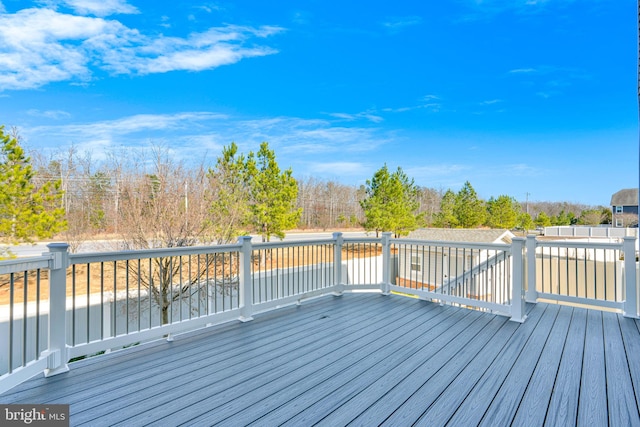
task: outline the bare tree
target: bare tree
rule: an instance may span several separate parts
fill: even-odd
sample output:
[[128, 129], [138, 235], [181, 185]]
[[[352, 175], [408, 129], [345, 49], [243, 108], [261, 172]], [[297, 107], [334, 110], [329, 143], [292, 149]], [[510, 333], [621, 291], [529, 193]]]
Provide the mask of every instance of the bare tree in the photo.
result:
[[[207, 179], [204, 167], [189, 169], [183, 164], [174, 162], [170, 150], [162, 147], [152, 147], [152, 163], [147, 167], [144, 156], [132, 159], [133, 164], [117, 168], [125, 172], [118, 177], [118, 229], [123, 249], [130, 250], [185, 247], [208, 243], [210, 223], [207, 219], [209, 208], [205, 195]], [[179, 256], [167, 256], [150, 258], [148, 268], [141, 268], [137, 265], [127, 265], [128, 270], [148, 292], [149, 298], [162, 309], [162, 324], [169, 323], [173, 302], [180, 304], [193, 298], [203, 298], [202, 278], [206, 276], [214, 262], [214, 258], [204, 256], [186, 260]], [[220, 266], [231, 263], [230, 259], [216, 260]], [[236, 274], [231, 266], [227, 266], [225, 274], [232, 275]]]

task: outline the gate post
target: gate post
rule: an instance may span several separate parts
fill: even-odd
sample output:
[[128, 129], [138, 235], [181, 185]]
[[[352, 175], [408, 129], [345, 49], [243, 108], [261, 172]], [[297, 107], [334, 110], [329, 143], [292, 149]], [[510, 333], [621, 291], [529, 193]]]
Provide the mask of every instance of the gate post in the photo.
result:
[[239, 254], [239, 284], [238, 288], [239, 292], [240, 320], [244, 322], [253, 320], [252, 314], [253, 292], [253, 288], [251, 278], [252, 252], [251, 236], [240, 236], [237, 241], [242, 245]]
[[625, 281], [625, 297], [623, 313], [624, 317], [638, 318], [637, 296], [638, 296], [637, 290], [636, 255], [635, 244], [636, 238], [632, 236], [625, 236], [623, 241]]
[[47, 246], [52, 257], [49, 268], [49, 305], [48, 328], [49, 344], [47, 352], [47, 368], [44, 373], [45, 376], [52, 376], [69, 371], [66, 332], [67, 328], [66, 313], [66, 271], [69, 264], [69, 255], [68, 251], [69, 245], [65, 243], [52, 243]]
[[383, 232], [381, 237], [382, 249], [383, 264], [382, 271], [382, 280], [380, 284], [382, 293], [384, 295], [390, 295], [391, 271], [391, 240], [392, 232]]
[[336, 295], [341, 295], [344, 289], [344, 285], [342, 275], [342, 248], [344, 239], [341, 232], [333, 232], [334, 246], [334, 287]]
[[523, 288], [524, 270], [523, 272], [524, 251], [525, 238], [515, 237], [512, 240], [512, 288], [511, 311], [511, 320], [521, 323], [525, 321], [525, 304]]

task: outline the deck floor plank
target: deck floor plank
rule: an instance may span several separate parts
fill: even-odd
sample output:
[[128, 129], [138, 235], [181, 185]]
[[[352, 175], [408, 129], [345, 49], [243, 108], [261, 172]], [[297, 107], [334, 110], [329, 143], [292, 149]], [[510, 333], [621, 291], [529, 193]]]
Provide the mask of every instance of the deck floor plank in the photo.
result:
[[[131, 362], [135, 363], [138, 371], [144, 376], [145, 369], [158, 368], [159, 364], [170, 363], [173, 358], [164, 356], [173, 354], [175, 345], [165, 340], [158, 340], [144, 345], [131, 347], [124, 351], [109, 353], [99, 358], [90, 358], [72, 364], [73, 369], [64, 375], [60, 375], [47, 378], [40, 376], [15, 388], [12, 392], [12, 398], [20, 400], [22, 393], [33, 397], [39, 386], [47, 390], [46, 398], [52, 399], [42, 403], [54, 403], [54, 399], [75, 400], [66, 384], [74, 381], [74, 376], [82, 376], [84, 382], [75, 384], [76, 388], [85, 385], [75, 392], [81, 394], [80, 399], [90, 398], [94, 382], [101, 382], [106, 376], [112, 380], [131, 378], [130, 372], [123, 371], [122, 365]], [[338, 310], [342, 302], [340, 298], [326, 298], [314, 305], [311, 310], [305, 311], [307, 318], [301, 320], [292, 326], [283, 314], [296, 312], [296, 307], [288, 307], [261, 315], [262, 322], [251, 328], [242, 328], [242, 322], [233, 322], [184, 334], [179, 336], [180, 348], [181, 353], [211, 354], [213, 349], [204, 345], [203, 338], [215, 331], [221, 338], [215, 341], [220, 344], [215, 347], [224, 352], [230, 352], [232, 347], [252, 345], [259, 346], [261, 341], [270, 341], [269, 334], [276, 328], [286, 328], [293, 335], [297, 333], [296, 328], [314, 321], [316, 313], [330, 314], [331, 310]], [[369, 305], [377, 302], [354, 298], [352, 302], [357, 307], [362, 304]], [[270, 325], [265, 322], [272, 317], [277, 324]], [[100, 364], [101, 369], [97, 370], [93, 368], [95, 364]], [[59, 386], [52, 389], [54, 383]], [[241, 335], [233, 332], [240, 331]]]
[[[180, 357], [176, 357], [172, 349], [177, 342], [161, 342], [163, 350], [155, 352], [145, 359], [151, 362], [145, 366], [140, 366], [135, 359], [128, 360], [118, 378], [100, 387], [94, 387], [96, 397], [101, 399], [101, 411], [97, 411], [91, 406], [92, 392], [76, 392], [77, 400], [76, 407], [79, 419], [83, 419], [84, 415], [80, 415], [85, 408], [99, 417], [102, 410], [105, 414], [116, 409], [122, 412], [142, 398], [152, 397], [153, 393], [163, 394], [164, 384], [169, 383], [177, 386], [183, 383], [190, 383], [199, 378], [203, 369], [219, 368], [220, 372], [249, 359], [252, 351], [258, 350], [265, 344], [275, 339], [273, 334], [278, 331], [291, 341], [310, 334], [304, 328], [312, 322], [316, 322], [320, 313], [331, 313], [325, 309], [320, 311], [310, 310], [300, 322], [292, 325], [286, 322], [286, 317], [274, 318], [271, 328], [258, 328], [261, 335], [250, 333], [252, 328], [243, 328], [240, 324], [233, 328], [222, 328], [230, 333], [221, 334], [225, 339], [211, 341], [211, 337], [186, 345], [180, 341]], [[103, 382], [103, 377], [97, 377], [94, 381]], [[122, 399], [130, 403], [123, 407]], [[212, 366], [211, 360], [216, 360], [216, 365]], [[122, 362], [116, 365], [123, 368]], [[372, 302], [375, 307], [376, 302]]]
[[536, 319], [531, 316], [521, 326], [517, 334], [514, 334], [499, 356], [493, 360], [490, 367], [476, 384], [464, 402], [448, 423], [453, 426], [460, 425], [478, 425], [481, 421], [496, 395], [502, 387], [511, 369], [521, 355], [530, 338], [535, 332], [536, 328], [547, 330], [549, 326], [555, 319], [558, 310], [557, 306], [548, 305], [545, 310], [544, 315]]
[[[260, 378], [260, 382], [252, 387], [246, 387], [245, 382], [239, 382], [222, 393], [205, 392], [197, 394], [198, 404], [210, 408], [208, 412], [195, 416], [188, 406], [172, 413], [172, 419], [177, 423], [210, 425], [230, 418], [232, 423], [237, 424], [231, 417], [244, 409], [249, 408], [268, 399], [280, 390], [295, 386], [309, 378], [330, 374], [332, 369], [342, 370], [344, 365], [351, 363], [351, 358], [360, 358], [372, 351], [376, 351], [386, 343], [382, 338], [393, 332], [395, 326], [387, 323], [382, 329], [378, 323], [384, 320], [385, 314], [377, 318], [371, 317], [371, 325], [365, 322], [354, 322], [353, 327], [358, 337], [347, 336], [343, 339], [335, 339], [330, 342], [316, 345], [315, 349], [306, 349], [298, 355], [292, 353], [281, 365], [269, 370], [264, 378]], [[417, 321], [420, 316], [429, 317], [432, 311], [436, 311], [433, 315], [438, 316], [437, 310], [427, 310], [422, 302], [413, 299], [412, 304], [406, 304], [403, 308], [404, 315], [401, 320], [401, 325]], [[291, 399], [293, 395], [287, 394], [287, 398]], [[162, 419], [155, 420], [162, 423]], [[154, 411], [154, 416], [159, 415]]]
[[328, 296], [307, 301], [298, 307], [288, 307], [256, 315], [252, 323], [231, 322], [176, 336], [174, 342], [160, 340], [71, 364], [71, 371], [51, 378], [37, 377], [1, 395], [0, 403], [70, 403], [71, 425], [101, 426], [106, 425], [245, 425], [264, 426], [283, 425], [359, 426], [378, 425], [477, 425], [482, 422], [493, 425], [640, 425], [639, 397], [640, 387], [640, 323], [613, 313], [542, 303], [527, 305], [528, 317], [524, 323], [511, 322], [507, 318], [394, 295], [346, 293], [341, 297]]
[[640, 340], [637, 339], [639, 330], [637, 321], [629, 318], [618, 317], [618, 320], [623, 338], [626, 355], [637, 406], [640, 409]]
[[[420, 302], [412, 300], [391, 308], [386, 304], [376, 304], [373, 308], [362, 307], [363, 311], [350, 307], [343, 307], [342, 312], [337, 313], [335, 318], [315, 315], [315, 320], [320, 326], [313, 327], [307, 326], [303, 337], [295, 336], [283, 343], [276, 340], [269, 344], [249, 349], [237, 358], [229, 357], [224, 360], [231, 365], [223, 363], [219, 365], [208, 359], [208, 365], [198, 371], [192, 370], [183, 375], [173, 372], [174, 378], [159, 382], [154, 392], [145, 391], [146, 383], [139, 384], [140, 389], [128, 390], [128, 406], [117, 408], [120, 399], [112, 400], [109, 405], [102, 405], [101, 411], [108, 413], [118, 408], [117, 414], [111, 416], [114, 422], [132, 423], [136, 422], [147, 423], [175, 413], [176, 419], [185, 410], [190, 413], [210, 395], [221, 396], [221, 399], [231, 400], [235, 391], [247, 389], [247, 382], [256, 388], [261, 382], [267, 383], [282, 372], [287, 372], [303, 362], [300, 356], [321, 349], [350, 342], [367, 331], [373, 332], [375, 326], [360, 327], [368, 319], [373, 322], [398, 312], [403, 312], [406, 307]], [[272, 330], [288, 336], [288, 328], [295, 328], [297, 316], [304, 316], [304, 310], [300, 310], [296, 316], [289, 316], [289, 327], [273, 327]], [[164, 392], [162, 385], [168, 382], [180, 389], [182, 396], [178, 401]], [[205, 377], [210, 385], [203, 390], [197, 379]], [[333, 327], [322, 326], [328, 322], [333, 323]], [[181, 358], [175, 362], [181, 364]], [[345, 310], [350, 316], [344, 315]]]
[[[485, 326], [492, 319], [474, 312], [474, 316], [466, 316], [458, 320], [444, 332], [433, 338], [438, 341], [438, 345], [428, 346], [393, 365], [388, 365], [386, 370], [363, 376], [358, 380], [359, 391], [343, 402], [339, 402], [339, 406], [329, 406], [330, 412], [321, 420], [323, 424], [332, 425], [346, 425], [353, 421], [358, 415], [368, 410], [377, 402], [382, 399], [392, 399], [397, 405], [409, 396], [402, 397], [404, 391], [411, 395], [424, 380], [438, 371], [454, 355], [461, 351], [465, 344]], [[379, 412], [378, 419], [386, 419], [391, 413], [383, 415]]]
[[[405, 333], [390, 333], [378, 338], [374, 346], [370, 346], [364, 351], [354, 352], [337, 363], [327, 366], [304, 380], [295, 383], [288, 387], [278, 390], [257, 404], [252, 405], [229, 420], [230, 425], [238, 421], [241, 425], [253, 423], [261, 425], [279, 425], [287, 421], [295, 415], [306, 410], [320, 400], [330, 396], [334, 399], [341, 400], [343, 395], [349, 395], [351, 386], [359, 383], [360, 376], [368, 372], [378, 372], [383, 371], [383, 367], [395, 364], [404, 359], [405, 355], [417, 351], [424, 346], [424, 334], [434, 333], [439, 329], [435, 327], [456, 312], [449, 310], [443, 310], [441, 306], [434, 314], [439, 315], [431, 317], [420, 315], [419, 322], [413, 322], [409, 328], [405, 327]], [[377, 341], [382, 341], [379, 346]]]
[[[519, 356], [511, 368], [500, 389], [494, 397], [480, 424], [484, 426], [511, 425], [527, 389], [532, 383], [536, 384], [534, 374], [543, 375], [548, 368], [556, 373], [557, 363], [551, 358], [543, 360], [544, 350], [557, 346], [559, 338], [554, 333], [567, 337], [563, 326], [570, 322], [570, 311], [565, 307], [560, 306], [555, 318], [551, 322], [552, 316], [546, 316], [547, 322], [541, 322], [530, 337]], [[537, 394], [536, 399], [543, 397]], [[555, 378], [554, 375], [548, 378]], [[539, 366], [540, 370], [536, 371]]]
[[576, 424], [577, 420], [578, 402], [580, 394], [580, 385], [582, 376], [584, 345], [586, 330], [587, 310], [573, 310], [572, 319], [564, 346], [559, 367], [546, 413], [544, 425], [552, 427], [557, 426], [571, 426]]
[[640, 426], [640, 418], [633, 388], [630, 372], [619, 323], [615, 313], [603, 312], [603, 325], [605, 338], [605, 359], [607, 388], [607, 397], [609, 420], [610, 425], [617, 426]]
[[[531, 427], [544, 425], [545, 418], [559, 368], [564, 347], [572, 320], [573, 312], [572, 307], [564, 306], [560, 310], [537, 363], [521, 400], [518, 405], [512, 424]], [[514, 365], [514, 372], [525, 374]]]
[[606, 373], [604, 351], [603, 321], [602, 312], [589, 311], [587, 317], [587, 329], [586, 331], [583, 363], [578, 410], [578, 425], [587, 425], [602, 426], [608, 424], [608, 416], [606, 382]]
[[[377, 378], [387, 371], [382, 366], [391, 366], [405, 357], [409, 357], [424, 347], [424, 334], [437, 334], [437, 325], [449, 320], [459, 314], [451, 310], [442, 311], [438, 309], [433, 317], [422, 315], [404, 324], [395, 323], [393, 328], [361, 351], [352, 352], [346, 356], [338, 359], [325, 359], [317, 366], [321, 369], [310, 367], [308, 377], [299, 378], [297, 382], [261, 395], [260, 401], [241, 413], [236, 409], [232, 417], [228, 416], [221, 425], [236, 425], [236, 421], [243, 425], [248, 425], [254, 422], [261, 425], [281, 425], [295, 414], [294, 407], [299, 411], [305, 410], [310, 406], [328, 396], [332, 400], [338, 399], [340, 395], [348, 393], [352, 385], [362, 386], [371, 377]], [[256, 397], [247, 393], [246, 397], [249, 402]], [[202, 421], [209, 422], [212, 417], [206, 417]]]
[[[428, 408], [424, 408], [423, 412], [415, 422], [415, 425], [431, 426], [436, 425], [444, 425], [460, 406], [475, 384], [489, 367], [492, 362], [520, 326], [516, 323], [507, 321], [499, 331], [487, 341], [486, 345], [481, 349], [477, 357], [470, 362], [458, 373], [456, 377], [449, 385]], [[400, 420], [404, 421], [405, 417], [403, 407], [412, 402], [408, 400], [394, 412], [391, 417], [384, 421], [384, 425], [394, 426], [403, 424]]]
[[[329, 408], [337, 408], [357, 394], [361, 392], [362, 387], [360, 381], [364, 377], [358, 377], [357, 380], [349, 382], [343, 386], [324, 396], [311, 402], [312, 404], [303, 411], [290, 418], [282, 425], [312, 425], [320, 422], [327, 416]], [[465, 314], [454, 313], [445, 321], [437, 324], [430, 329], [428, 333], [422, 335], [418, 344], [424, 348], [428, 346], [457, 321], [466, 318]], [[386, 370], [395, 366], [400, 363], [405, 359], [406, 352], [399, 352], [376, 369], [370, 372], [365, 378], [369, 378], [370, 382], [385, 374]], [[322, 423], [329, 426], [328, 420]]]
[[452, 382], [465, 367], [472, 362], [490, 341], [491, 337], [501, 333], [505, 325], [509, 320], [501, 316], [497, 316], [484, 324], [478, 324], [483, 328], [476, 333], [472, 332], [466, 336], [460, 334], [456, 339], [462, 345], [453, 358], [443, 350], [438, 355], [445, 358], [438, 371], [432, 374], [424, 369], [428, 364], [430, 369], [435, 368], [438, 362], [435, 357], [425, 362], [382, 398], [377, 400], [357, 417], [352, 422], [356, 425], [374, 425], [382, 421], [394, 425], [412, 425]]

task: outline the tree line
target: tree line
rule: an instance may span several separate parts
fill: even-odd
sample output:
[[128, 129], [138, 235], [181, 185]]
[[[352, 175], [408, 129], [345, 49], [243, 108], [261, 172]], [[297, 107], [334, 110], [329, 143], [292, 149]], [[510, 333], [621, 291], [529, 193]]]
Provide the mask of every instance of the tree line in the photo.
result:
[[[579, 216], [570, 209], [576, 209], [566, 204], [561, 204], [556, 214], [547, 214], [545, 210], [540, 209], [540, 204], [527, 204], [524, 209], [516, 199], [507, 195], [492, 197], [485, 201], [480, 198], [468, 180], [458, 192], [449, 189], [435, 197], [429, 198], [427, 203], [423, 203], [426, 196], [435, 194], [415, 185], [414, 180], [408, 177], [401, 168], [391, 173], [385, 165], [374, 174], [373, 178], [366, 183], [365, 196], [361, 202], [365, 218], [363, 225], [366, 230], [381, 231], [391, 231], [397, 236], [402, 236], [419, 227], [426, 226], [446, 228], [468, 228], [487, 227], [491, 228], [529, 230], [535, 227], [544, 227], [554, 225], [592, 225], [607, 224], [611, 222], [611, 209], [604, 207], [591, 208], [578, 206]], [[533, 217], [528, 211], [539, 209]], [[558, 204], [550, 205], [546, 207], [558, 208]], [[432, 209], [437, 201], [438, 209]], [[425, 211], [425, 205], [432, 205]]]
[[170, 147], [154, 146], [125, 151], [116, 149], [103, 158], [95, 160], [89, 152], [80, 152], [74, 147], [48, 155], [34, 150], [27, 156], [18, 132], [0, 127], [0, 186], [0, 240], [8, 244], [60, 235], [74, 250], [84, 241], [107, 236], [117, 238], [125, 249], [190, 246], [195, 244], [228, 243], [247, 233], [260, 235], [264, 241], [284, 236], [285, 231], [293, 229], [329, 229], [362, 228], [372, 231], [390, 231], [401, 237], [422, 226], [471, 228], [480, 226], [527, 230], [536, 226], [611, 223], [611, 209], [566, 203], [528, 202], [524, 206], [511, 196], [503, 195], [482, 201], [468, 181], [458, 192], [418, 186], [401, 168], [390, 172], [385, 164], [363, 185], [351, 185], [311, 178], [295, 180], [292, 169], [280, 170], [274, 150], [264, 141], [256, 152], [240, 153], [235, 142], [225, 147], [214, 165], [187, 164], [177, 159]]

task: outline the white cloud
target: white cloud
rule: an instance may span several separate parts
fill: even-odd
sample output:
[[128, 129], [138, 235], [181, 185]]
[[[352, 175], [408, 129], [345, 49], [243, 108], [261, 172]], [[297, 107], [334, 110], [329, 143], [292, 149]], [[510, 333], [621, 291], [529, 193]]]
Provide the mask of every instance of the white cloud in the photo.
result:
[[418, 100], [418, 104], [412, 106], [394, 107], [395, 108], [387, 107], [381, 110], [385, 112], [396, 113], [401, 113], [418, 110], [425, 110], [430, 113], [439, 113], [442, 109], [442, 104], [439, 102], [441, 98], [436, 95], [430, 94], [422, 97]]
[[59, 110], [49, 110], [43, 111], [35, 109], [31, 109], [26, 112], [31, 116], [47, 118], [57, 120], [61, 119], [70, 118], [71, 114], [65, 111]]
[[538, 71], [534, 68], [520, 68], [518, 69], [514, 69], [509, 71], [509, 73], [516, 74], [523, 74], [534, 73]]
[[207, 13], [212, 13], [215, 11], [219, 11], [224, 9], [220, 6], [212, 3], [207, 3], [209, 4], [206, 4], [194, 6], [195, 9], [201, 10]]
[[34, 131], [45, 133], [52, 132], [60, 136], [77, 140], [92, 139], [100, 139], [115, 140], [120, 136], [130, 135], [143, 132], [149, 135], [156, 131], [166, 131], [179, 129], [190, 130], [199, 123], [227, 119], [226, 115], [204, 112], [184, 112], [175, 114], [143, 114], [126, 117], [120, 119], [103, 121], [94, 123], [57, 126], [47, 126], [34, 128]]
[[376, 128], [342, 127], [326, 120], [309, 120], [292, 117], [281, 117], [251, 120], [209, 112], [183, 112], [172, 114], [141, 114], [122, 118], [91, 123], [36, 127], [24, 130], [24, 135], [33, 145], [43, 141], [54, 146], [61, 146], [72, 142], [79, 145], [88, 144], [97, 144], [101, 146], [139, 146], [151, 141], [166, 141], [186, 149], [202, 145], [213, 151], [234, 141], [246, 151], [255, 150], [262, 141], [267, 141], [275, 147], [279, 153], [293, 157], [342, 154], [349, 153], [363, 153], [374, 151], [380, 146], [393, 140], [393, 136]]
[[[269, 47], [252, 44], [248, 47], [244, 45], [255, 38], [265, 38], [283, 31], [280, 27], [269, 26], [251, 27], [229, 25], [210, 29], [201, 33], [192, 33], [187, 38], [158, 36], [150, 37], [115, 20], [66, 14], [49, 9], [33, 8], [19, 11], [14, 14], [0, 14], [0, 91], [38, 88], [49, 83], [61, 81], [84, 82], [90, 81], [96, 71], [103, 70], [118, 74], [139, 74], [162, 73], [177, 70], [200, 71], [234, 63], [246, 58], [273, 54], [277, 51]], [[105, 5], [115, 6], [108, 0]]]
[[243, 47], [243, 42], [252, 36], [259, 37], [266, 37], [282, 30], [278, 27], [262, 27], [257, 29], [248, 27], [228, 26], [227, 27], [213, 28], [203, 33], [195, 33], [186, 38], [163, 37], [152, 40], [143, 40], [143, 45], [131, 47], [125, 46], [106, 52], [104, 58], [106, 67], [115, 72], [128, 74], [133, 72], [141, 74], [161, 73], [178, 70], [195, 71], [200, 71], [238, 62], [244, 58], [269, 55], [278, 52], [274, 49], [262, 46], [247, 48]]
[[236, 142], [242, 142], [247, 141], [253, 143], [267, 141], [281, 148], [277, 151], [287, 154], [296, 155], [330, 155], [350, 153], [362, 153], [376, 151], [380, 146], [394, 140], [388, 132], [383, 132], [376, 128], [356, 127], [345, 127], [328, 120], [311, 120], [292, 117], [279, 117], [277, 118], [241, 121], [237, 121], [230, 124]]
[[393, 32], [397, 32], [406, 28], [409, 27], [421, 24], [422, 22], [422, 18], [418, 16], [408, 16], [406, 17], [397, 17], [391, 18], [382, 24], [385, 28]]
[[591, 79], [591, 76], [583, 70], [575, 68], [561, 67], [545, 65], [541, 65], [536, 67], [513, 69], [508, 72], [509, 76], [521, 79], [524, 84], [531, 87], [534, 92], [538, 97], [547, 98], [554, 96], [561, 95], [564, 88], [569, 87], [579, 82]]
[[537, 96], [542, 98], [547, 99], [553, 96], [558, 94], [558, 92], [548, 91], [547, 92], [539, 91], [540, 92], [536, 92], [536, 94]]
[[137, 8], [127, 3], [126, 0], [63, 0], [62, 3], [74, 10], [76, 13], [83, 14], [90, 14], [102, 17], [114, 14], [134, 14], [139, 13]]
[[534, 13], [538, 12], [550, 4], [563, 6], [562, 5], [572, 2], [574, 0], [553, 0], [555, 1], [547, 0], [469, 0], [468, 4], [481, 15], [469, 16], [467, 18], [477, 18], [483, 14], [486, 15], [492, 15], [509, 11], [522, 14], [523, 13]]
[[344, 113], [330, 113], [329, 115], [333, 117], [347, 121], [354, 121], [362, 119], [375, 123], [379, 123], [384, 121], [383, 117], [373, 113], [372, 111], [366, 111], [359, 113], [354, 114]]
[[491, 100], [483, 101], [478, 104], [485, 106], [490, 105], [494, 105], [502, 102], [502, 100], [498, 99], [493, 99]]

